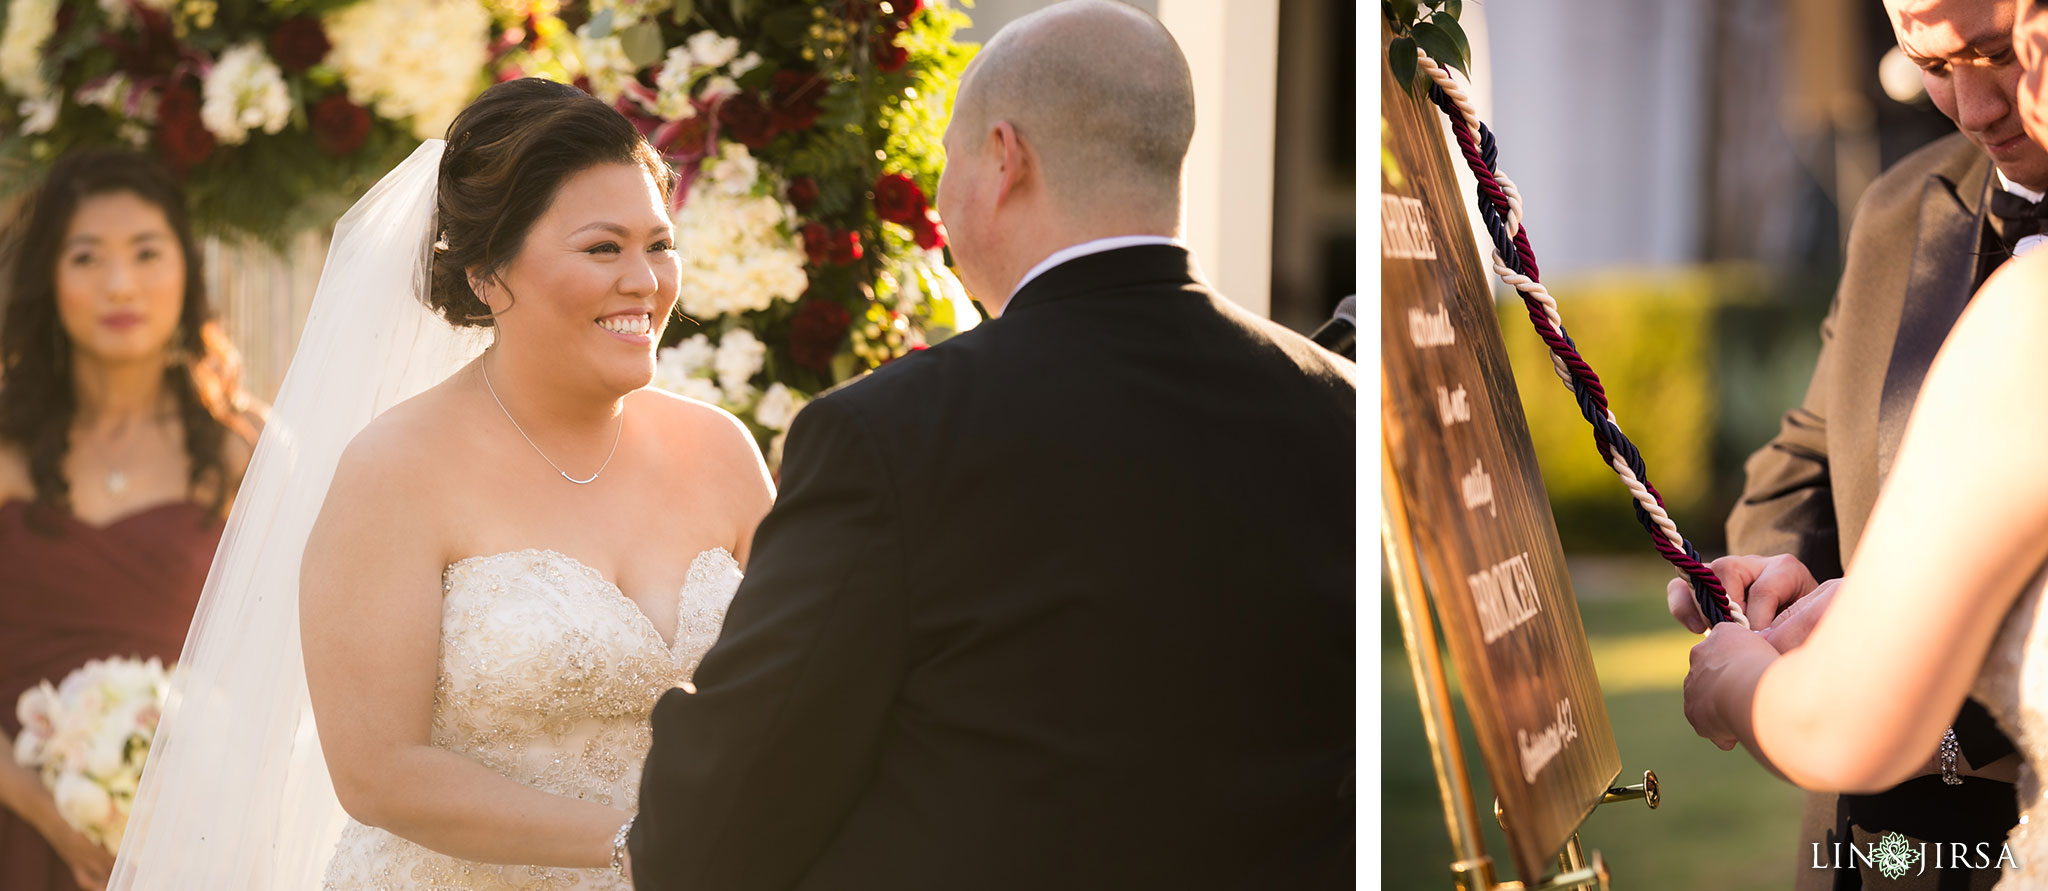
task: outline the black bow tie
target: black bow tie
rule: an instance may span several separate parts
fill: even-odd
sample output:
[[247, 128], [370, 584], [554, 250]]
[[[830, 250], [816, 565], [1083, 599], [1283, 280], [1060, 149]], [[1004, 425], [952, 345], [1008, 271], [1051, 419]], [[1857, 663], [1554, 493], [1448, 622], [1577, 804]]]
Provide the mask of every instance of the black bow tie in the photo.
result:
[[2009, 251], [2024, 236], [2044, 234], [2044, 220], [2048, 220], [2048, 202], [2034, 202], [2000, 188], [1992, 194], [1990, 209], [1992, 214], [2000, 218], [2002, 223], [2000, 233], [2001, 239]]

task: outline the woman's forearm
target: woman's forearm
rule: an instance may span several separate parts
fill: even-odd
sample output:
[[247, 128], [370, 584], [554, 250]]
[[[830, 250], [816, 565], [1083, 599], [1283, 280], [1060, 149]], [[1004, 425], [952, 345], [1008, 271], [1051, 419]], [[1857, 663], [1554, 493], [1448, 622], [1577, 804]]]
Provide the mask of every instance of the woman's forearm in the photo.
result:
[[44, 787], [40, 777], [34, 771], [15, 762], [12, 757], [13, 739], [0, 731], [0, 804], [47, 838], [55, 827], [66, 827], [52, 797]]
[[356, 819], [452, 857], [487, 863], [577, 868], [609, 867], [612, 839], [629, 815], [622, 809], [589, 801], [555, 795], [509, 779], [462, 755], [432, 746], [414, 746], [368, 770], [369, 775], [353, 782], [344, 802]]
[[1791, 652], [1762, 671], [1755, 684], [1753, 706], [1746, 714], [1749, 726], [1745, 740], [1758, 760], [1792, 783], [1809, 790], [1864, 794], [1885, 790], [1911, 777], [1939, 737], [1938, 727], [1930, 739], [1922, 740], [1923, 708], [1906, 706], [1878, 692], [1855, 685], [1842, 685], [1830, 668], [1829, 654], [1808, 648]]

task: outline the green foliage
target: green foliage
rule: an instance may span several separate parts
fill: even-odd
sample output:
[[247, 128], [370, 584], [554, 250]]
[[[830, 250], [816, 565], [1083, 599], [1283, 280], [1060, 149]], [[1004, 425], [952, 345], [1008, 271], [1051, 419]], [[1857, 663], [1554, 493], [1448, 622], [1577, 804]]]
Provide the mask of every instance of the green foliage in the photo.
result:
[[[1725, 519], [1743, 490], [1745, 459], [1777, 434], [1783, 413], [1800, 403], [1818, 351], [1818, 328], [1832, 281], [1809, 279], [1769, 282], [1752, 266], [1723, 265], [1662, 274], [1619, 274], [1553, 287], [1567, 331], [1600, 377], [1621, 427], [1642, 452], [1651, 477], [1682, 533], [1709, 557], [1723, 552]], [[1590, 431], [1569, 391], [1560, 383], [1519, 299], [1507, 296], [1498, 306], [1502, 330], [1552, 508], [1567, 552], [1647, 553], [1646, 535], [1635, 521], [1628, 492], [1597, 455]]]
[[[1566, 330], [1602, 381], [1619, 426], [1642, 453], [1651, 479], [1683, 534], [1696, 539], [1705, 531], [1716, 541], [1723, 517], [1709, 513], [1716, 408], [1712, 371], [1712, 334], [1717, 288], [1711, 275], [1696, 274], [1662, 278], [1624, 277], [1571, 284], [1553, 289]], [[1557, 377], [1546, 346], [1534, 333], [1522, 300], [1509, 296], [1498, 304], [1503, 334], [1543, 478], [1567, 552], [1584, 549], [1628, 551], [1645, 546], [1645, 534], [1635, 521], [1628, 490], [1597, 452], [1589, 426], [1572, 395]]]
[[1396, 81], [1412, 91], [1417, 85], [1416, 76], [1419, 64], [1414, 56], [1418, 46], [1440, 65], [1467, 73], [1471, 71], [1470, 44], [1458, 20], [1462, 12], [1462, 0], [1382, 0], [1382, 13], [1396, 36], [1388, 48], [1389, 71]]

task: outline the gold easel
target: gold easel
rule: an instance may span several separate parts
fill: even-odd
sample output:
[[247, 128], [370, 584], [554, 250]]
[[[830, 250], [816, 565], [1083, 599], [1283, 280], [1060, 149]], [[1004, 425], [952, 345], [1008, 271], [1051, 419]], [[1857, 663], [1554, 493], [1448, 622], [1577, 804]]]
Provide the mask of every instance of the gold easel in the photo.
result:
[[[1391, 473], [1392, 462], [1383, 441], [1383, 545], [1391, 572], [1391, 583], [1438, 782], [1440, 797], [1456, 859], [1449, 867], [1459, 891], [1563, 891], [1588, 888], [1609, 891], [1609, 872], [1598, 849], [1588, 856], [1575, 831], [1557, 858], [1558, 873], [1535, 885], [1498, 881], [1492, 859], [1484, 851], [1471, 785], [1456, 727], [1434, 621], [1412, 553], [1397, 545], [1397, 535], [1407, 536], [1408, 520]], [[1646, 770], [1643, 784], [1608, 788], [1600, 805], [1642, 799], [1653, 810], [1662, 802], [1655, 772]], [[1496, 798], [1494, 817], [1505, 829], [1506, 819]]]

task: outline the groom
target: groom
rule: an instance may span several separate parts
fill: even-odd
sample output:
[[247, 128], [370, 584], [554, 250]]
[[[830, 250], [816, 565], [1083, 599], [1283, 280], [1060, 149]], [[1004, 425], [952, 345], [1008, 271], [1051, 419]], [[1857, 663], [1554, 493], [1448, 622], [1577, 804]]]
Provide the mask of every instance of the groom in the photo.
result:
[[[2022, 72], [2011, 51], [2016, 0], [1884, 0], [1901, 49], [1922, 67], [1930, 98], [1962, 130], [1908, 156], [1868, 187], [1854, 220], [1841, 284], [1822, 333], [1823, 346], [1803, 404], [1786, 414], [1780, 434], [1748, 460], [1745, 493], [1727, 524], [1731, 553], [1790, 556], [1724, 558], [1714, 564], [1734, 593], [1745, 588], [1751, 616], [1766, 618], [1821, 580], [1841, 577], [1894, 458], [1912, 406], [1934, 356], [1975, 289], [2041, 224], [2036, 205], [2048, 183], [2048, 154], [2023, 133], [2016, 98]], [[1798, 891], [1847, 891], [1868, 885], [1888, 889], [1989, 888], [1999, 870], [1933, 869], [1892, 879], [1832, 856], [1836, 843], [1866, 851], [1893, 832], [1912, 843], [1985, 845], [1995, 853], [2018, 818], [2010, 771], [2012, 747], [1980, 705], [1968, 700], [1953, 721], [1963, 767], [1953, 785], [1931, 771], [1888, 791], [1865, 795], [1809, 794], [1797, 856]], [[1705, 630], [1681, 583], [1670, 589], [1672, 611], [1696, 631]], [[1826, 606], [1818, 602], [1780, 622], [1797, 639]]]
[[1103, 0], [1075, 0], [1020, 19], [993, 37], [967, 71], [953, 111], [938, 199], [965, 283], [999, 319], [813, 402], [788, 437], [781, 500], [756, 534], [750, 571], [690, 692], [672, 691], [659, 702], [630, 850], [636, 887], [645, 890], [831, 889], [1350, 888], [1354, 862], [1355, 365], [1227, 302], [1206, 285], [1179, 239], [1181, 170], [1195, 124], [1190, 70], [1170, 34], [1146, 14]]

